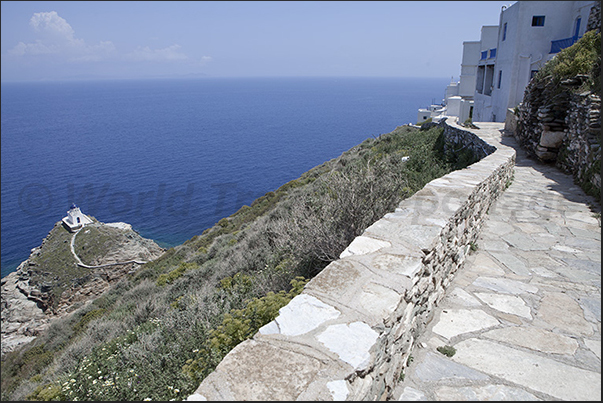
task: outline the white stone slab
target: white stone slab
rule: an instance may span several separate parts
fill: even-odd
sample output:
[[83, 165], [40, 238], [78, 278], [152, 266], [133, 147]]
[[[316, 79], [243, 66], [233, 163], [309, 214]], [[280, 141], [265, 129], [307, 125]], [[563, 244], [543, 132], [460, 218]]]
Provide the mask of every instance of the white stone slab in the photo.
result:
[[411, 387], [405, 387], [403, 391], [398, 400], [399, 401], [426, 401], [428, 400], [424, 393], [422, 391], [415, 389]]
[[504, 235], [513, 231], [514, 231], [514, 227], [506, 222], [501, 221], [497, 221], [494, 219], [488, 219], [484, 224], [484, 230], [490, 232], [499, 236]]
[[477, 299], [472, 296], [467, 292], [461, 288], [457, 287], [447, 293], [446, 299], [450, 302], [456, 304], [462, 305], [468, 307], [474, 307], [482, 305]]
[[493, 276], [503, 276], [506, 272], [500, 268], [499, 264], [495, 262], [485, 253], [478, 253], [475, 257], [471, 266], [471, 270], [479, 273], [484, 275]]
[[[518, 232], [513, 232], [502, 236], [501, 238], [514, 247], [518, 249], [526, 251], [542, 250], [546, 250], [550, 247], [544, 242], [537, 242], [529, 235]], [[548, 240], [550, 244], [552, 240]], [[552, 241], [554, 243], [554, 238]]]
[[553, 278], [558, 277], [560, 276], [556, 273], [543, 267], [532, 267], [531, 269], [533, 273], [541, 277], [549, 278]]
[[517, 296], [511, 295], [505, 295], [489, 293], [475, 293], [476, 297], [477, 297], [491, 307], [499, 311], [512, 314], [530, 319], [532, 319], [531, 311], [529, 307], [526, 305], [524, 300]]
[[333, 401], [345, 401], [349, 393], [349, 390], [347, 386], [347, 381], [343, 380], [338, 380], [334, 381], [327, 382], [327, 387], [333, 397]]
[[597, 321], [601, 322], [601, 300], [600, 295], [596, 296], [590, 297], [583, 296], [579, 299], [579, 303], [583, 309], [586, 317], [588, 319], [590, 318], [591, 321]]
[[345, 362], [349, 364], [357, 370], [362, 370], [367, 368], [370, 360], [370, 350], [378, 338], [379, 334], [368, 325], [362, 322], [355, 322], [348, 324], [338, 324], [329, 326], [326, 330], [317, 336], [317, 340], [323, 344], [331, 351], [335, 353]]
[[539, 318], [550, 324], [571, 334], [593, 335], [593, 330], [592, 326], [584, 317], [584, 311], [576, 301], [568, 295], [563, 293], [547, 293], [542, 299], [538, 310], [536, 314]]
[[562, 252], [571, 253], [580, 253], [581, 251], [577, 249], [569, 247], [569, 246], [562, 245], [556, 244], [558, 245], [555, 245], [551, 248]]
[[596, 340], [584, 339], [584, 342], [587, 347], [595, 353], [595, 354], [599, 359], [600, 361], [601, 357], [601, 340]]
[[[403, 232], [396, 234], [402, 241], [404, 241], [421, 249], [428, 249], [432, 248], [443, 228], [439, 226], [412, 224], [405, 227]], [[431, 214], [436, 214], [432, 210]]]
[[505, 327], [507, 328], [495, 329], [484, 333], [483, 337], [528, 348], [546, 353], [563, 354], [569, 355], [574, 354], [578, 347], [578, 343], [575, 339], [551, 332], [543, 329], [532, 327]]
[[195, 393], [187, 397], [186, 401], [207, 401], [207, 398], [201, 394]]
[[455, 345], [457, 352], [451, 359], [457, 362], [486, 373], [562, 400], [601, 400], [601, 374], [574, 367], [534, 354], [504, 346], [490, 341], [475, 339], [468, 339]]
[[412, 279], [419, 271], [423, 265], [421, 258], [410, 256], [404, 256], [388, 254], [379, 254], [372, 262], [374, 266], [380, 269], [389, 271], [406, 276]]
[[258, 333], [265, 335], [272, 334], [276, 334], [280, 333], [280, 330], [276, 320], [274, 320], [258, 329]]
[[292, 299], [288, 304], [279, 310], [279, 316], [272, 322], [276, 322], [277, 327], [270, 323], [259, 329], [260, 334], [266, 334], [279, 333], [290, 336], [297, 336], [309, 332], [328, 320], [335, 319], [340, 315], [339, 311], [331, 306], [324, 303], [313, 296], [305, 294], [300, 294]]
[[442, 386], [436, 389], [435, 393], [439, 400], [444, 401], [535, 401], [540, 400], [535, 396], [521, 389], [511, 387], [504, 385], [487, 385], [485, 386], [472, 386], [456, 388], [457, 387]]
[[466, 366], [461, 365], [446, 358], [440, 353], [434, 353], [428, 352], [426, 355], [416, 367], [414, 374], [415, 378], [419, 379], [423, 382], [428, 382], [454, 379], [473, 380], [485, 380], [489, 378], [484, 374]]
[[391, 289], [375, 283], [371, 283], [364, 287], [362, 292], [359, 297], [359, 305], [371, 314], [381, 319], [389, 316], [399, 304], [401, 297], [398, 293]]
[[522, 276], [530, 276], [531, 272], [527, 268], [525, 264], [519, 259], [513, 255], [508, 253], [497, 252], [491, 251], [490, 253], [500, 262], [507, 268], [517, 275]]
[[438, 321], [431, 331], [448, 339], [461, 334], [481, 330], [500, 324], [498, 320], [481, 310], [451, 309], [447, 309], [442, 312]]
[[574, 220], [593, 225], [597, 225], [599, 224], [598, 220], [594, 216], [592, 212], [588, 211], [583, 211], [581, 212], [568, 212], [565, 214], [567, 219], [569, 219]]
[[517, 221], [524, 222], [537, 222], [540, 217], [538, 214], [532, 211], [528, 210], [513, 210], [511, 213]]
[[473, 283], [473, 285], [499, 292], [510, 294], [530, 293], [534, 294], [538, 292], [538, 287], [530, 284], [505, 278], [483, 277], [478, 277]]
[[379, 250], [386, 247], [390, 247], [392, 243], [371, 238], [364, 236], [357, 236], [352, 242], [345, 250], [341, 253], [340, 258], [342, 258], [353, 255], [359, 255], [371, 253]]

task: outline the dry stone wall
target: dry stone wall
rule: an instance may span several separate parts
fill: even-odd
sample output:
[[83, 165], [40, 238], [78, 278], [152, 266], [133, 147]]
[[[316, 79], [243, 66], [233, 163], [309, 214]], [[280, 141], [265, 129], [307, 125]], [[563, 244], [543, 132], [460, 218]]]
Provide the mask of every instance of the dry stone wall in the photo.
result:
[[449, 118], [443, 118], [440, 124], [440, 126], [444, 127], [444, 135], [446, 140], [445, 147], [445, 153], [457, 153], [464, 149], [469, 149], [476, 158], [480, 160], [495, 151], [497, 148], [485, 142], [474, 134], [455, 124], [446, 124], [445, 121]]
[[565, 172], [573, 175], [577, 183], [589, 194], [600, 200], [601, 186], [600, 166], [601, 162], [600, 140], [601, 136], [600, 97], [593, 93], [574, 93], [573, 89], [579, 88], [586, 76], [578, 76], [561, 82], [564, 91], [558, 91], [552, 80], [536, 82], [532, 81], [526, 89], [523, 102], [518, 107], [518, 120], [514, 136], [527, 153], [545, 162], [555, 163], [557, 167]]
[[594, 94], [572, 94], [566, 120], [567, 128], [564, 133], [561, 150], [556, 161], [556, 166], [562, 170], [573, 175], [577, 183], [581, 185], [587, 193], [600, 199], [601, 187], [601, 175], [600, 171], [601, 159], [601, 147], [600, 143], [601, 135], [601, 98]]
[[433, 309], [442, 298], [453, 276], [462, 265], [479, 233], [488, 208], [511, 180], [515, 161], [515, 151], [496, 142], [495, 137], [484, 141], [453, 122], [442, 122], [450, 147], [468, 146], [484, 150], [484, 158], [468, 167], [432, 181], [358, 236], [340, 256], [307, 284], [303, 292], [280, 310], [277, 318], [260, 329], [255, 336], [234, 348], [202, 383], [189, 400], [378, 400], [390, 397], [406, 366], [415, 341], [431, 318]]

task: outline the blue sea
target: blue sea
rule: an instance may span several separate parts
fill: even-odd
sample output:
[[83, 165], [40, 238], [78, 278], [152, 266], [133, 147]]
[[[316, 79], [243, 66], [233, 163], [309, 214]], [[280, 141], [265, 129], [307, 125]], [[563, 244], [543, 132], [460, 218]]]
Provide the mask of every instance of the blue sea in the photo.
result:
[[206, 78], [195, 80], [138, 80], [26, 83], [3, 83], [1, 89], [1, 277], [15, 270], [75, 202], [84, 213], [104, 222], [128, 222], [144, 237], [152, 239], [165, 248], [178, 245], [259, 197], [369, 138], [394, 130], [397, 126], [416, 122], [417, 110], [443, 98], [448, 79], [376, 78]]

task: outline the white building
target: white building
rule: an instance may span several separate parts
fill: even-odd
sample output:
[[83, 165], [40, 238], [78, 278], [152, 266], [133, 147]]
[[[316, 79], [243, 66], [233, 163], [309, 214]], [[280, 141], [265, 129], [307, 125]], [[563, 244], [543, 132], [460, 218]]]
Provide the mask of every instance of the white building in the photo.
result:
[[463, 53], [461, 67], [461, 72], [459, 84], [459, 96], [466, 100], [473, 101], [476, 84], [476, 77], [481, 45], [481, 41], [465, 41], [463, 44]]
[[429, 119], [437, 121], [439, 117], [443, 115], [446, 109], [444, 105], [433, 104], [426, 108], [418, 108], [417, 123], [420, 124], [424, 122]]
[[473, 120], [478, 121], [489, 121], [489, 119], [483, 119], [484, 110], [490, 106], [491, 97], [494, 87], [495, 64], [497, 56], [497, 41], [499, 30], [499, 26], [482, 26], [481, 31], [479, 57], [476, 74], [476, 84], [474, 90], [474, 105]]
[[440, 105], [433, 104], [426, 108], [422, 108], [418, 109], [417, 124], [420, 124], [424, 122], [428, 119], [432, 119], [432, 121], [437, 123], [442, 117], [449, 116], [449, 110], [458, 110], [458, 104], [457, 100], [459, 92], [459, 82], [455, 82], [452, 77], [451, 81], [447, 87], [445, 93], [445, 97]]
[[67, 228], [72, 232], [77, 230], [81, 228], [87, 224], [94, 222], [90, 218], [81, 212], [80, 208], [73, 204], [67, 214], [68, 215], [61, 220]]
[[571, 46], [584, 34], [591, 7], [596, 3], [592, 1], [519, 1], [501, 11], [499, 22], [496, 32], [495, 42], [491, 42], [490, 31], [484, 44], [484, 32], [482, 27], [482, 43], [474, 100], [473, 121], [484, 121], [505, 122], [507, 109], [516, 107], [523, 99], [525, 89], [533, 75], [549, 60], [562, 49]]
[[447, 87], [445, 100], [440, 108], [420, 109], [417, 122], [420, 123], [430, 117], [437, 122], [442, 116], [457, 116], [460, 123], [471, 117], [473, 121], [484, 121], [505, 122], [508, 108], [513, 108], [522, 102], [525, 89], [533, 75], [549, 60], [562, 49], [571, 46], [584, 34], [591, 9], [595, 1], [518, 1], [507, 7], [503, 6], [499, 19], [499, 26], [482, 26], [480, 40], [463, 42], [463, 54], [460, 80], [455, 87], [456, 93], [452, 93], [452, 84]]
[[[496, 46], [496, 38], [498, 31], [498, 26], [483, 26], [480, 41], [467, 41], [463, 42], [463, 53], [461, 67], [461, 74], [458, 82], [452, 82], [447, 86], [444, 100], [441, 106], [437, 108], [433, 105], [428, 109], [419, 109], [418, 118], [417, 122], [421, 123], [430, 117], [435, 123], [443, 117], [456, 116], [461, 123], [473, 116], [474, 98], [478, 76], [478, 67], [480, 64], [480, 58], [483, 49], [489, 56], [489, 50]], [[494, 65], [494, 58], [486, 56], [485, 60]], [[483, 83], [483, 76], [480, 78]]]

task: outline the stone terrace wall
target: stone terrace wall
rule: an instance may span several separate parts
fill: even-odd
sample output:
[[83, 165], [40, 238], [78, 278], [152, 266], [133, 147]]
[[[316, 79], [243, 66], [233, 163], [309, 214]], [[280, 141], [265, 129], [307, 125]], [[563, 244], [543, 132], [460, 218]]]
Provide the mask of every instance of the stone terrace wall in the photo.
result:
[[456, 123], [448, 124], [444, 122], [448, 119], [444, 117], [440, 124], [440, 125], [444, 127], [444, 135], [446, 140], [445, 149], [445, 153], [456, 153], [464, 149], [468, 149], [480, 160], [493, 153], [497, 148], [485, 142], [474, 134], [459, 126]]
[[587, 193], [600, 199], [601, 187], [601, 175], [600, 171], [601, 161], [601, 98], [594, 94], [572, 94], [566, 119], [567, 129], [564, 135], [562, 146], [556, 161], [556, 166], [565, 172], [572, 174], [576, 181]]
[[[189, 400], [377, 400], [388, 398], [406, 365], [415, 341], [431, 318], [433, 308], [443, 298], [445, 290], [457, 270], [461, 267], [472, 244], [477, 238], [489, 207], [510, 181], [515, 161], [515, 150], [496, 143], [497, 150], [475, 164], [432, 181], [411, 197], [401, 202], [397, 209], [376, 222], [350, 244], [337, 261], [333, 262], [307, 284], [303, 292], [281, 309], [277, 318], [265, 326], [252, 338], [236, 346], [203, 382]], [[486, 143], [453, 122], [444, 122], [445, 133], [452, 145], [456, 141], [477, 145], [484, 150], [493, 150], [494, 140]]]
[[518, 106], [519, 116], [514, 136], [527, 153], [543, 161], [552, 163], [565, 172], [573, 175], [576, 182], [589, 194], [600, 200], [601, 185], [600, 166], [601, 101], [599, 96], [593, 93], [575, 94], [570, 89], [579, 87], [584, 79], [584, 75], [563, 81], [562, 86], [568, 90], [555, 95], [555, 87], [550, 81], [532, 82], [527, 87], [523, 102]]

